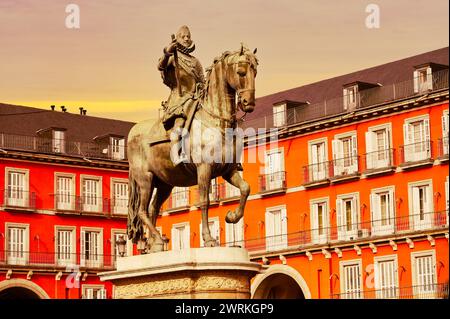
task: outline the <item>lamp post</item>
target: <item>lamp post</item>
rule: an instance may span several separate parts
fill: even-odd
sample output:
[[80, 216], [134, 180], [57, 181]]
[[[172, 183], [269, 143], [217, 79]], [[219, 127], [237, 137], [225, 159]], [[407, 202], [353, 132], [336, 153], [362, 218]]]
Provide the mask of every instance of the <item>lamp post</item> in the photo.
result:
[[126, 244], [126, 240], [125, 240], [123, 235], [120, 235], [118, 239], [117, 241], [116, 239], [116, 243], [118, 250], [118, 252], [120, 257], [124, 257], [125, 256]]

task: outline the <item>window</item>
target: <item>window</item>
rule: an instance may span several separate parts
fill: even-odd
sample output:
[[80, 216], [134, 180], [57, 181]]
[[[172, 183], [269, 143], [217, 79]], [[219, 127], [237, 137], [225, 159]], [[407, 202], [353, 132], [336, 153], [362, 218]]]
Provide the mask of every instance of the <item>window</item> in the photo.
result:
[[405, 121], [404, 128], [404, 139], [405, 143], [403, 151], [404, 159], [405, 162], [421, 161], [422, 160], [429, 159], [431, 156], [430, 133], [429, 126], [429, 121], [428, 117], [423, 117], [418, 119], [409, 119]]
[[22, 224], [14, 224], [6, 223], [6, 228], [7, 256], [7, 260], [8, 264], [22, 265], [26, 265], [28, 263], [29, 245], [29, 226]]
[[367, 169], [374, 169], [388, 167], [393, 165], [391, 153], [391, 145], [390, 140], [391, 130], [390, 125], [385, 125], [381, 127], [380, 126], [371, 128], [365, 133], [366, 143], [366, 163]]
[[189, 206], [189, 188], [187, 187], [174, 187], [172, 191], [172, 198], [173, 208]]
[[360, 260], [354, 261], [340, 261], [340, 271], [341, 299], [362, 299], [362, 265]]
[[100, 212], [102, 208], [101, 185], [101, 178], [95, 177], [82, 177], [82, 193], [83, 211], [90, 212]]
[[172, 226], [171, 237], [172, 250], [178, 250], [189, 249], [190, 247], [190, 228], [189, 223], [182, 223], [180, 224], [176, 224]]
[[125, 139], [123, 138], [115, 137], [111, 137], [110, 144], [111, 142], [111, 153], [112, 159], [118, 160], [122, 160], [125, 159]]
[[322, 180], [328, 178], [327, 165], [327, 148], [326, 139], [319, 141], [313, 141], [309, 142], [309, 171], [308, 171], [311, 181], [317, 181]]
[[432, 89], [432, 71], [431, 67], [425, 67], [427, 68], [422, 68], [414, 71], [414, 92], [417, 93], [422, 93]]
[[443, 112], [442, 121], [442, 150], [440, 155], [448, 155], [449, 153], [449, 114], [448, 110], [447, 110]]
[[357, 105], [357, 97], [358, 87], [359, 86], [355, 85], [343, 89], [344, 107], [345, 110], [350, 110], [348, 111], [355, 109]]
[[[218, 241], [216, 242], [219, 243], [220, 243], [220, 226], [218, 217], [213, 217], [215, 218], [209, 218], [208, 223], [210, 231], [211, 236]], [[204, 247], [204, 243], [202, 231], [202, 223], [200, 223], [200, 247]]]
[[446, 215], [446, 224], [448, 227], [449, 223], [449, 176], [446, 177], [445, 188], [445, 193], [446, 207], [445, 205], [446, 212], [445, 217]]
[[359, 200], [359, 194], [348, 194], [346, 195], [339, 195], [336, 202], [338, 234], [338, 240], [354, 240], [360, 237], [367, 236], [366, 231], [360, 231], [359, 222], [359, 208], [358, 204]]
[[113, 213], [116, 214], [128, 214], [128, 182], [126, 181], [121, 181], [113, 179], [111, 180], [113, 187]]
[[83, 299], [106, 299], [106, 290], [103, 286], [83, 285], [82, 293]]
[[29, 172], [28, 170], [12, 168], [6, 168], [6, 186], [7, 184], [5, 203], [8, 206], [25, 207], [29, 207]]
[[226, 245], [229, 246], [237, 246], [244, 247], [245, 243], [244, 242], [244, 218], [242, 217], [239, 221], [239, 222], [235, 224], [229, 223], [225, 223], [226, 227]]
[[394, 187], [387, 187], [387, 188], [372, 190], [370, 197], [370, 202], [372, 217], [371, 215], [372, 225], [372, 235], [382, 235], [391, 234], [394, 232], [395, 220]]
[[397, 256], [385, 256], [381, 257], [374, 257], [375, 265], [374, 269], [375, 275], [375, 280], [376, 298], [384, 299], [393, 298], [398, 298], [398, 277]]
[[56, 237], [55, 241], [57, 262], [58, 266], [64, 266], [76, 263], [76, 256], [75, 227], [70, 227], [56, 226]]
[[56, 209], [61, 210], [75, 210], [75, 175], [69, 174], [56, 173], [55, 177], [56, 181], [56, 198], [55, 196], [56, 204]]
[[422, 251], [424, 252], [411, 253], [412, 272], [413, 277], [414, 295], [415, 298], [434, 298], [434, 293], [437, 292], [436, 285], [436, 266], [435, 251]]
[[61, 130], [53, 130], [53, 136], [52, 140], [53, 152], [58, 153], [64, 153], [65, 151], [65, 132]]
[[432, 224], [433, 218], [433, 198], [432, 185], [431, 181], [421, 182], [409, 183], [409, 200], [410, 204], [411, 220], [415, 231], [416, 230], [420, 230], [430, 228], [434, 225]]
[[283, 188], [285, 184], [284, 173], [284, 148], [274, 149], [266, 152], [265, 161], [265, 177], [262, 182], [263, 190], [271, 190]]
[[310, 216], [311, 220], [311, 239], [314, 244], [326, 243], [328, 241], [329, 229], [329, 218], [328, 199], [317, 199], [319, 200], [314, 200], [310, 202], [311, 212]]
[[267, 208], [265, 215], [266, 243], [266, 249], [269, 251], [282, 249], [287, 248], [287, 221], [286, 208], [284, 207]]
[[98, 229], [93, 229], [83, 228], [81, 231], [81, 254], [80, 259], [81, 266], [86, 267], [101, 267], [103, 259], [103, 239], [102, 230]]
[[283, 104], [279, 105], [273, 106], [273, 122], [274, 127], [278, 127], [286, 125], [286, 104]]
[[358, 172], [357, 141], [356, 132], [354, 133], [347, 133], [344, 135], [336, 136], [332, 143], [332, 147], [334, 163], [334, 174], [335, 176], [352, 174]]

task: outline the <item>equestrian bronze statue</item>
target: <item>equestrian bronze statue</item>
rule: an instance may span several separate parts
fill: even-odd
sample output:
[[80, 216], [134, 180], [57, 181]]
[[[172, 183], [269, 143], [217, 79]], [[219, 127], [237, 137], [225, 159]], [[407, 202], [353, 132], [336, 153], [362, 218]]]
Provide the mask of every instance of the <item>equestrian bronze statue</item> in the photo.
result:
[[[240, 189], [240, 201], [236, 211], [228, 211], [224, 221], [228, 223], [236, 223], [243, 217], [245, 205], [250, 192], [249, 184], [239, 175], [240, 165], [240, 155], [235, 143], [225, 143], [227, 132], [236, 128], [236, 117], [238, 110], [246, 113], [255, 110], [255, 79], [257, 72], [256, 48], [253, 53], [242, 45], [239, 50], [232, 52], [227, 51], [214, 60], [204, 79], [200, 63], [191, 54], [194, 48], [188, 27], [182, 27], [170, 45], [166, 47], [158, 65], [165, 83], [171, 90], [169, 98], [164, 104], [165, 112], [162, 120], [148, 120], [136, 124], [129, 133], [127, 148], [129, 163], [129, 192], [128, 237], [135, 243], [146, 241], [146, 252], [162, 251], [164, 246], [163, 239], [155, 227], [161, 206], [171, 194], [172, 189], [176, 186], [186, 187], [198, 185], [200, 198], [200, 207], [202, 214], [202, 236], [206, 247], [217, 246], [217, 241], [211, 236], [208, 221], [209, 191], [212, 179], [221, 176], [225, 181]], [[209, 160], [207, 155], [211, 153], [214, 148], [214, 160]]]

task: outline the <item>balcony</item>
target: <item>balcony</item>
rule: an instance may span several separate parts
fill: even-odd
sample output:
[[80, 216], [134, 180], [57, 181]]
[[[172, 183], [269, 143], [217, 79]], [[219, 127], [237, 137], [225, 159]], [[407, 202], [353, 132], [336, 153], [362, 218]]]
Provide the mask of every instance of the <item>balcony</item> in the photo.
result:
[[115, 217], [122, 217], [126, 218], [128, 215], [128, 198], [112, 198], [109, 204], [111, 208], [111, 215]]
[[424, 141], [422, 142], [414, 143], [400, 146], [400, 167], [405, 170], [408, 169], [412, 169], [433, 164], [432, 153], [432, 141]]
[[319, 163], [308, 165], [303, 167], [303, 171], [304, 179], [303, 186], [307, 188], [317, 187], [319, 186], [328, 185], [330, 181], [329, 179], [330, 175], [330, 162], [328, 161], [326, 162]]
[[363, 155], [365, 167], [363, 174], [367, 176], [372, 176], [382, 174], [390, 173], [395, 171], [395, 161], [394, 163], [395, 155], [395, 149], [386, 149], [367, 153]]
[[346, 157], [340, 158], [330, 161], [330, 182], [335, 183], [357, 179], [359, 179], [360, 174], [359, 171], [359, 156], [350, 156]]
[[13, 266], [40, 269], [54, 269], [55, 267], [64, 269], [70, 265], [79, 265], [79, 266], [87, 269], [106, 270], [111, 270], [115, 268], [115, 264], [116, 256], [112, 255], [88, 254], [81, 254], [62, 252], [35, 252], [16, 250], [0, 250], [0, 266]]
[[183, 190], [173, 191], [169, 197], [166, 202], [166, 206], [165, 211], [167, 213], [186, 211], [190, 209], [190, 205], [189, 200], [190, 193], [189, 189], [187, 189]]
[[239, 201], [240, 199], [240, 192], [239, 188], [235, 187], [227, 182], [223, 182], [223, 183], [218, 184], [219, 196], [221, 202], [224, 203], [229, 203], [235, 201]]
[[11, 211], [32, 212], [36, 210], [36, 194], [33, 192], [26, 191], [19, 189], [8, 188], [0, 191], [0, 206], [5, 210]]
[[438, 284], [433, 284], [419, 285], [407, 287], [392, 287], [381, 289], [363, 291], [359, 290], [347, 293], [335, 294], [331, 295], [331, 299], [448, 299], [449, 295], [449, 287], [448, 283], [442, 283]]
[[244, 240], [243, 245], [248, 251], [254, 254], [263, 254], [275, 250], [292, 250], [313, 249], [318, 247], [334, 245], [341, 245], [347, 242], [352, 242], [365, 241], [373, 239], [388, 239], [392, 237], [403, 237], [415, 235], [423, 235], [424, 231], [429, 232], [444, 231], [448, 232], [449, 220], [448, 210], [417, 214], [412, 214], [408, 215], [369, 221], [311, 229], [285, 234], [281, 234], [274, 236], [253, 238]]
[[259, 192], [262, 196], [266, 196], [285, 192], [287, 187], [286, 184], [286, 171], [280, 171], [274, 173], [259, 175], [258, 182], [258, 188]]
[[7, 150], [12, 150], [23, 151], [56, 155], [54, 154], [86, 158], [92, 158], [105, 159], [119, 161], [123, 161], [127, 159], [126, 152], [126, 146], [122, 146], [91, 142], [71, 141], [68, 140], [60, 141], [56, 139], [36, 136], [30, 136], [2, 133], [0, 133], [0, 149]]
[[98, 197], [92, 196], [79, 196], [64, 194], [53, 194], [55, 206], [54, 205], [56, 213], [65, 214], [76, 214], [109, 217], [111, 213], [111, 201], [107, 198]]
[[445, 137], [438, 139], [437, 158], [440, 162], [448, 161], [449, 159], [449, 138], [450, 137], [446, 136]]

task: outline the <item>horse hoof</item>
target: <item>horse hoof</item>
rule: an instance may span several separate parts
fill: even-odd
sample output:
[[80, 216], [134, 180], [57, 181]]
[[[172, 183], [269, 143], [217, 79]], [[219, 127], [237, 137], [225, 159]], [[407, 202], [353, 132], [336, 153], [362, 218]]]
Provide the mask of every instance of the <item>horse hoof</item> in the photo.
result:
[[215, 240], [208, 240], [210, 241], [206, 241], [204, 245], [206, 247], [213, 247], [217, 246], [217, 241]]
[[225, 220], [227, 223], [231, 223], [234, 224], [238, 223], [241, 218], [236, 212], [237, 211], [228, 211], [227, 216], [226, 214]]

